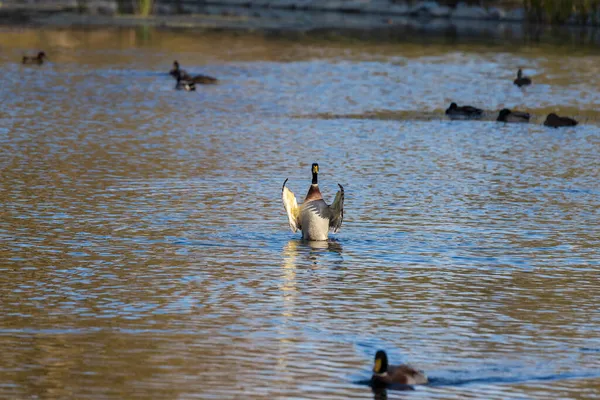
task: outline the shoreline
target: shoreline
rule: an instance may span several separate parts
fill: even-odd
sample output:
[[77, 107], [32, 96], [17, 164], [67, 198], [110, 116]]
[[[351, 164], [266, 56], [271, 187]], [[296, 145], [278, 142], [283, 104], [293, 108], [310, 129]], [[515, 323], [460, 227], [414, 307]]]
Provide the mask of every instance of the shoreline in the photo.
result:
[[446, 40], [501, 40], [508, 43], [545, 42], [565, 44], [574, 43], [586, 45], [600, 45], [600, 28], [594, 26], [533, 24], [523, 20], [480, 19], [444, 17], [434, 17], [422, 15], [385, 15], [377, 13], [359, 13], [335, 10], [293, 9], [220, 5], [211, 4], [186, 8], [184, 14], [174, 14], [171, 6], [158, 6], [156, 14], [145, 17], [128, 14], [117, 14], [108, 9], [97, 9], [92, 12], [81, 13], [69, 8], [0, 8], [0, 27], [53, 28], [125, 28], [150, 27], [160, 29], [181, 29], [216, 32], [250, 33], [296, 37], [313, 36], [344, 37], [369, 40], [400, 41], [415, 41], [442, 38]]

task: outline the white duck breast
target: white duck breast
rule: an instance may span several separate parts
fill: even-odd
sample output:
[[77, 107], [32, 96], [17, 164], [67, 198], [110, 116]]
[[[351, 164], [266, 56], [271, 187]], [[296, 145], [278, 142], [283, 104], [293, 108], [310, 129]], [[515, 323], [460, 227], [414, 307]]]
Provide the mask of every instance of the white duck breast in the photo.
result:
[[302, 231], [303, 239], [308, 240], [327, 240], [330, 222], [332, 216], [329, 207], [321, 198], [320, 200], [316, 200], [305, 203], [301, 209], [300, 214], [300, 218], [301, 226], [305, 227]]
[[329, 231], [337, 233], [341, 226], [343, 218], [343, 212], [344, 190], [342, 186], [338, 184], [341, 190], [337, 192], [334, 202], [328, 206], [322, 198], [317, 182], [318, 164], [313, 164], [312, 168], [313, 180], [306, 197], [302, 205], [298, 206], [294, 193], [285, 186], [287, 181], [284, 182], [282, 190], [282, 197], [285, 209], [287, 213], [290, 227], [293, 233], [301, 228], [303, 239], [314, 241], [327, 240]]

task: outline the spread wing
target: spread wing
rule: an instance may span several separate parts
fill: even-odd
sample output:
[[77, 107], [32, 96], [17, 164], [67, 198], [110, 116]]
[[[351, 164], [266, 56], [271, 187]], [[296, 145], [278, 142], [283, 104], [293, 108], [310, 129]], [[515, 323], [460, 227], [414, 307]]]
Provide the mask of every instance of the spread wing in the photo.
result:
[[286, 179], [283, 184], [282, 191], [282, 198], [285, 210], [286, 210], [291, 230], [295, 232], [299, 229], [301, 229], [300, 222], [299, 213], [300, 215], [300, 209], [297, 203], [294, 193], [285, 186], [288, 179]]
[[338, 184], [340, 189], [337, 193], [333, 203], [329, 206], [331, 214], [329, 222], [329, 227], [334, 233], [338, 232], [341, 226], [343, 219], [344, 189], [342, 185]]

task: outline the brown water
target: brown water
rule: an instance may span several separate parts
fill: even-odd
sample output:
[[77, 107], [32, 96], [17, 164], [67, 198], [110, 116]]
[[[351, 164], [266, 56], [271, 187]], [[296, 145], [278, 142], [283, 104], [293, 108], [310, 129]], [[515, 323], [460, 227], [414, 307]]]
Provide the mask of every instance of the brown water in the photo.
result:
[[[600, 397], [600, 127], [600, 52], [546, 46], [510, 48], [463, 45], [288, 40], [272, 38], [144, 30], [58, 31], [10, 30], [0, 34], [1, 111], [0, 123], [0, 238], [0, 399], [213, 398], [275, 399], [324, 398], [503, 399], [596, 398]], [[343, 229], [329, 243], [304, 243], [288, 229], [279, 193], [284, 178], [300, 198], [309, 185], [311, 162], [320, 162], [322, 193], [331, 202], [339, 181], [347, 189]], [[369, 378], [373, 354], [385, 348], [394, 362], [410, 362], [427, 372], [433, 384], [407, 392], [375, 393], [361, 381]], [[176, 58], [188, 71], [216, 75], [222, 82], [191, 93], [177, 91], [167, 72]], [[451, 100], [488, 109], [487, 121], [447, 121], [443, 112]], [[533, 112], [535, 124], [506, 125], [493, 122], [493, 111], [505, 106]], [[550, 129], [540, 124], [551, 109], [583, 121], [576, 128]], [[52, 62], [40, 67], [21, 67], [19, 57], [44, 47]], [[522, 91], [511, 84], [518, 65], [534, 78], [534, 85]]]

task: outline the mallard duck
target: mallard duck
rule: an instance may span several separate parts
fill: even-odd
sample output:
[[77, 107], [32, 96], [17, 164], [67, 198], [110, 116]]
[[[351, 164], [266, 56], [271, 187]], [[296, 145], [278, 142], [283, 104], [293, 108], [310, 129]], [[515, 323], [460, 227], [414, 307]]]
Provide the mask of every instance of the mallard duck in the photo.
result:
[[459, 107], [456, 103], [452, 102], [448, 109], [444, 112], [452, 119], [463, 119], [467, 118], [469, 119], [474, 118], [478, 118], [482, 116], [483, 112], [482, 110], [471, 106], [463, 106]]
[[301, 230], [303, 239], [313, 241], [327, 240], [330, 228], [336, 234], [342, 225], [343, 215], [344, 189], [339, 183], [338, 185], [340, 189], [336, 195], [334, 201], [331, 205], [327, 205], [323, 199], [318, 186], [318, 177], [319, 167], [316, 162], [312, 166], [312, 183], [302, 205], [298, 206], [294, 193], [286, 187], [287, 179], [284, 181], [282, 189], [282, 196], [284, 207], [287, 213], [291, 230], [295, 232], [299, 229]]
[[189, 75], [186, 71], [180, 68], [178, 61], [174, 61], [173, 66], [175, 67], [168, 73], [176, 79], [180, 76], [182, 80], [199, 84], [214, 84], [218, 82], [216, 78], [204, 75], [199, 75], [193, 76]]
[[386, 352], [382, 350], [378, 350], [375, 356], [372, 379], [372, 382], [376, 384], [383, 384], [388, 385], [392, 384], [415, 385], [428, 383], [428, 378], [423, 372], [415, 369], [408, 365], [400, 365], [394, 366], [388, 364], [388, 358]]
[[22, 60], [22, 64], [34, 64], [41, 65], [47, 57], [45, 53], [46, 52], [41, 51], [39, 52], [38, 52], [37, 56], [23, 56]]
[[510, 109], [504, 108], [499, 113], [497, 120], [498, 122], [521, 123], [525, 123], [529, 122], [530, 114], [525, 112], [515, 111], [511, 111]]
[[571, 118], [567, 117], [561, 117], [554, 113], [550, 113], [547, 117], [544, 123], [545, 126], [554, 127], [554, 128], [561, 127], [571, 126], [575, 126], [579, 123], [577, 121]]
[[523, 69], [519, 68], [517, 74], [517, 78], [512, 82], [516, 85], [520, 87], [523, 86], [530, 85], [533, 81], [528, 77], [523, 76], [522, 70]]

